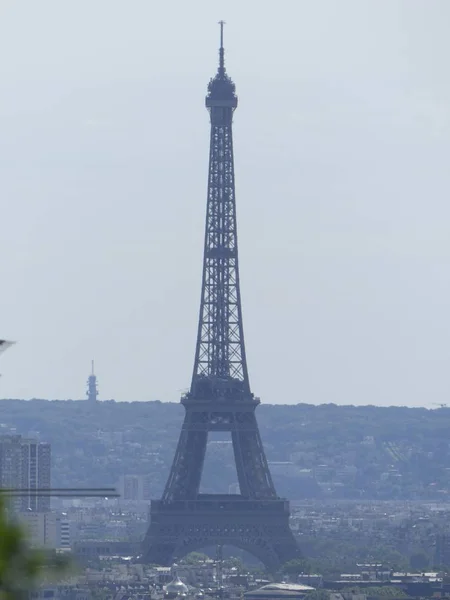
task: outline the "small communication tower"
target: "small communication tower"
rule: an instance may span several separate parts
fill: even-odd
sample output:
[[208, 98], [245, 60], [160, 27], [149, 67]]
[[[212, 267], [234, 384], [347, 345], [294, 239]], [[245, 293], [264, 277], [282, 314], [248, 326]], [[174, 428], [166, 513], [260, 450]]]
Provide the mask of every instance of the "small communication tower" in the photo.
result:
[[88, 378], [87, 385], [87, 390], [86, 394], [89, 403], [96, 403], [98, 395], [97, 382], [97, 378], [94, 372], [94, 362], [92, 359], [92, 364], [91, 373]]

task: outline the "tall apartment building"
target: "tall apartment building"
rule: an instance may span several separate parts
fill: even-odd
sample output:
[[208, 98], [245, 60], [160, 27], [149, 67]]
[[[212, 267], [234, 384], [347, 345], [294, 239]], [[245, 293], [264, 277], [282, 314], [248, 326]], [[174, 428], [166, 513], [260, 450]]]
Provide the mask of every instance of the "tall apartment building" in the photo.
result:
[[39, 490], [51, 487], [51, 447], [49, 443], [40, 442], [34, 439], [28, 439], [18, 435], [0, 436], [0, 487], [26, 490], [30, 490], [12, 498], [12, 505], [17, 511], [50, 512], [50, 497], [35, 494]]

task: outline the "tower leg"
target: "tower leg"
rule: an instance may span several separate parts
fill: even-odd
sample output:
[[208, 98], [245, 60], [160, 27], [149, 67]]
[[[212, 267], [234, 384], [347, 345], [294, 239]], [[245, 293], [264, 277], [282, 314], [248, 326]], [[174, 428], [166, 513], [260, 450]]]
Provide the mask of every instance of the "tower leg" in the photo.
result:
[[180, 499], [195, 499], [199, 491], [202, 472], [206, 452], [207, 438], [208, 434], [206, 430], [190, 430], [190, 420], [191, 414], [187, 411], [177, 447], [170, 474], [165, 489], [163, 496], [163, 500], [170, 501], [175, 498]]

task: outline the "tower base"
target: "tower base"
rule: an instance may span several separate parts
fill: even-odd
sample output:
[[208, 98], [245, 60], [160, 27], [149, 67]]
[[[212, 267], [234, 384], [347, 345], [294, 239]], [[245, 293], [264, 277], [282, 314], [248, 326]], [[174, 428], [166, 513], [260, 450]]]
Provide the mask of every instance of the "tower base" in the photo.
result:
[[196, 500], [186, 501], [165, 502], [160, 500], [151, 502], [150, 515], [150, 525], [143, 544], [143, 559], [149, 564], [168, 566], [189, 553], [212, 545], [228, 545], [240, 548], [258, 558], [269, 571], [275, 571], [288, 560], [301, 556], [298, 547], [289, 525], [289, 503], [283, 499], [269, 500], [250, 500], [238, 495], [199, 495]]

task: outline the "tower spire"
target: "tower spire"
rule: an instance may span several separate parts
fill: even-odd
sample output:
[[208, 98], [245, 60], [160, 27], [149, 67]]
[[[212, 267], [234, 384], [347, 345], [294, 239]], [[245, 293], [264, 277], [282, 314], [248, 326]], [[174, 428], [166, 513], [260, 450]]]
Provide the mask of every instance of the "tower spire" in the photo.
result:
[[206, 101], [206, 105], [208, 109], [212, 108], [214, 106], [220, 106], [216, 103], [218, 102], [222, 105], [225, 100], [226, 106], [234, 110], [237, 105], [237, 98], [235, 92], [235, 86], [225, 69], [223, 32], [225, 23], [224, 21], [219, 21], [220, 29], [219, 63], [216, 75], [209, 81], [208, 90]]
[[219, 60], [219, 73], [222, 77], [225, 73], [224, 54], [223, 36], [223, 32], [225, 23], [225, 21], [221, 20], [220, 22], [219, 20], [220, 30], [220, 39]]

